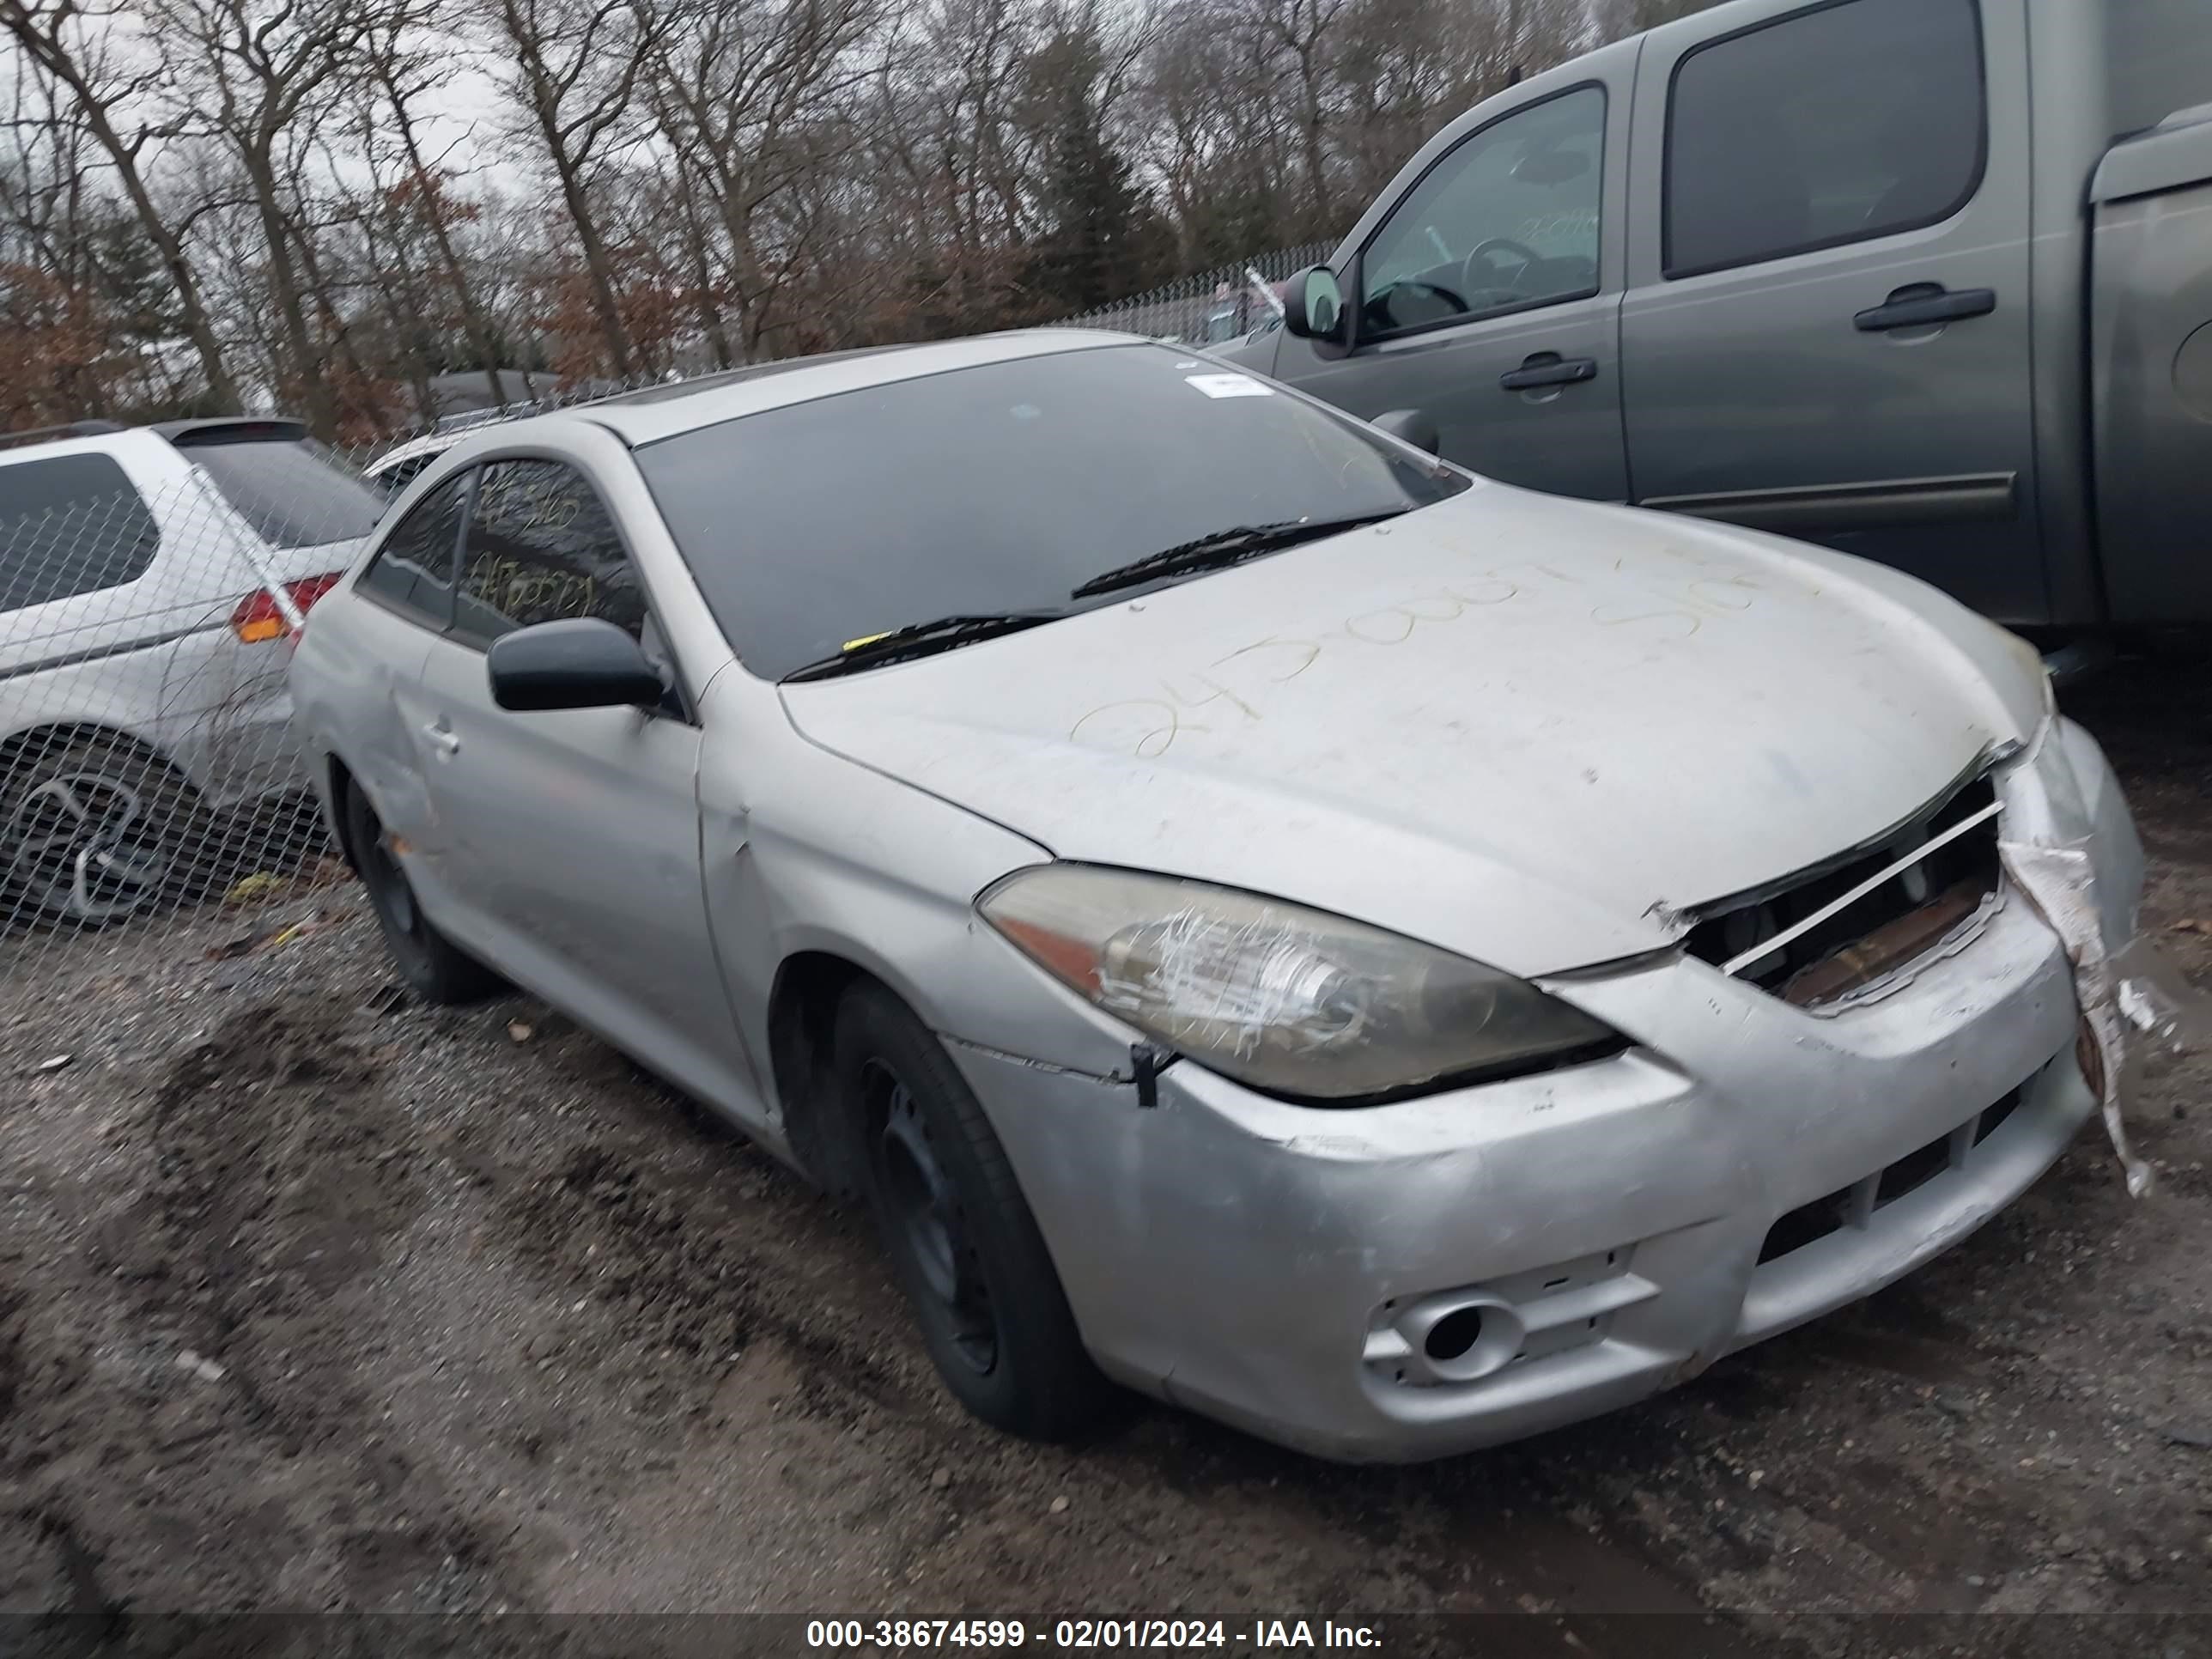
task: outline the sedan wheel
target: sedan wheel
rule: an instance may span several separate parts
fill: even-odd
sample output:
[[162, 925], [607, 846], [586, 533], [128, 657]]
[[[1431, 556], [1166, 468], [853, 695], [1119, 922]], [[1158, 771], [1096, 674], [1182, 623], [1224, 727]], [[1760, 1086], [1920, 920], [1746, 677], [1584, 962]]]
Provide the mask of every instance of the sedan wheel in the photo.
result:
[[346, 837], [393, 963], [410, 988], [429, 1003], [456, 1004], [479, 1000], [501, 988], [497, 976], [450, 942], [424, 915], [389, 833], [359, 786], [346, 786], [343, 807]]
[[1111, 1415], [1119, 1396], [1090, 1360], [1043, 1241], [1004, 1152], [978, 1103], [934, 1034], [884, 987], [867, 981], [849, 991], [838, 1009], [835, 1062], [838, 1096], [854, 1146], [864, 1151], [863, 1182], [877, 1227], [937, 1370], [950, 1391], [976, 1417], [1009, 1431], [1039, 1439], [1066, 1440], [1090, 1432]]
[[881, 1122], [875, 1147], [881, 1188], [916, 1279], [931, 1299], [930, 1317], [942, 1327], [951, 1351], [979, 1376], [989, 1376], [998, 1357], [998, 1335], [988, 1291], [957, 1194], [931, 1143], [930, 1130], [911, 1090], [880, 1060], [873, 1060], [864, 1073], [869, 1097], [868, 1121]]

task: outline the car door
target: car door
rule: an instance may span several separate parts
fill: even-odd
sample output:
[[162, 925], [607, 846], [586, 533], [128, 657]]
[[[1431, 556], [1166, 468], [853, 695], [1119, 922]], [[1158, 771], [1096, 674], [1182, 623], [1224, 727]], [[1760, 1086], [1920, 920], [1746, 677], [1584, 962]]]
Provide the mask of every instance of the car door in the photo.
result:
[[1476, 109], [1425, 148], [1347, 239], [1333, 266], [1348, 296], [1353, 332], [1346, 343], [1284, 337], [1273, 364], [1275, 376], [1364, 417], [1418, 408], [1435, 418], [1443, 457], [1500, 480], [1557, 493], [1618, 501], [1627, 495], [1616, 334], [1623, 247], [1614, 222], [1626, 177], [1626, 135], [1634, 64], [1632, 47], [1607, 49]]
[[1638, 76], [1629, 288], [1621, 314], [1629, 462], [1637, 501], [1822, 542], [1899, 566], [2005, 619], [2036, 620], [2047, 613], [2035, 505], [2028, 246], [2030, 183], [2024, 22], [2018, 5], [1963, 0], [1737, 0], [1710, 25], [1650, 36]]
[[704, 913], [696, 785], [701, 737], [672, 661], [672, 695], [663, 708], [612, 708], [520, 713], [499, 708], [491, 699], [485, 653], [493, 639], [520, 626], [564, 617], [599, 617], [623, 627], [666, 659], [641, 575], [601, 494], [572, 460], [536, 456], [490, 460], [480, 471], [467, 522], [453, 628], [432, 646], [422, 672], [425, 704], [415, 731], [437, 821], [437, 858], [451, 900], [439, 923], [526, 984], [685, 1086], [712, 1098], [730, 1098], [738, 1044]]
[[344, 627], [316, 640], [321, 677], [343, 690], [327, 701], [349, 711], [341, 747], [356, 779], [366, 790], [386, 832], [409, 848], [408, 876], [432, 911], [442, 914], [451, 903], [444, 869], [433, 855], [438, 843], [422, 747], [416, 736], [435, 714], [422, 674], [431, 646], [451, 623], [456, 558], [473, 473], [462, 471], [437, 484], [400, 516], [352, 586]]

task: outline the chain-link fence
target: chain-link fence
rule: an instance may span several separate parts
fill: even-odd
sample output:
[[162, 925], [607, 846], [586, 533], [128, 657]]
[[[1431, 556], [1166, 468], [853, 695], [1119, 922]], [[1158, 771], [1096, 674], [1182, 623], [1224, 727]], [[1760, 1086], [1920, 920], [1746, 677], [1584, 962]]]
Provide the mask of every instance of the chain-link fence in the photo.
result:
[[1293, 272], [1328, 258], [1332, 245], [1322, 243], [1285, 249], [1185, 277], [1146, 293], [1068, 319], [1061, 325], [1106, 328], [1174, 340], [1195, 346], [1224, 345], [1277, 323], [1282, 313], [1281, 286]]
[[296, 629], [316, 600], [343, 572], [384, 507], [383, 495], [321, 453], [294, 422], [246, 420], [22, 434], [0, 448], [0, 974], [25, 972], [53, 942], [83, 930], [142, 921], [212, 897], [243, 902], [287, 884], [326, 883], [340, 875], [308, 802], [289, 731], [286, 676]]
[[[343, 456], [313, 442], [297, 422], [254, 417], [180, 422], [129, 429], [100, 422], [0, 437], [0, 978], [35, 974], [46, 952], [89, 933], [131, 936], [220, 906], [242, 923], [219, 930], [214, 950], [241, 952], [287, 939], [332, 910], [331, 889], [350, 878], [322, 825], [290, 733], [287, 674], [297, 635], [317, 599], [348, 568], [392, 495], [447, 447], [484, 425], [618, 390], [594, 385], [442, 422], [432, 430]], [[1217, 347], [1279, 322], [1280, 280], [1327, 251], [1298, 247], [1200, 274], [1069, 321]]]

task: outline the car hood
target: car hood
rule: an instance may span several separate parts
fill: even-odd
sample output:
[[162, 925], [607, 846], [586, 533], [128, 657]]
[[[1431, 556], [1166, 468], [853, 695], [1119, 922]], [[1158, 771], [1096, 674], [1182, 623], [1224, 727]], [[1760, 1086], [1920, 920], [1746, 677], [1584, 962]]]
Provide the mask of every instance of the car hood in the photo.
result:
[[1884, 834], [1959, 781], [1995, 745], [2030, 736], [2045, 710], [2040, 667], [2021, 642], [1922, 584], [1864, 562], [1725, 526], [1557, 499], [1482, 482], [1439, 506], [1010, 636], [845, 678], [783, 687], [788, 716], [811, 742], [995, 820], [1068, 859], [1133, 866], [1255, 890], [1361, 918], [1528, 975], [1583, 966], [1664, 946], [1685, 930], [1684, 909], [1782, 878]]

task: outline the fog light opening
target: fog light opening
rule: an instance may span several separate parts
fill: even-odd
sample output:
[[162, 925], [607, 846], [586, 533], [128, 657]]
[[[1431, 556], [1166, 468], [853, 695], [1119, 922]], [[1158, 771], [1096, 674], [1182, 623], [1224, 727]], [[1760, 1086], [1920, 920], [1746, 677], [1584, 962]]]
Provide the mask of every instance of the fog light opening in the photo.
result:
[[1479, 1307], [1462, 1307], [1443, 1316], [1431, 1327], [1423, 1340], [1424, 1351], [1430, 1361], [1443, 1364], [1466, 1356], [1480, 1339], [1484, 1323], [1484, 1310]]

